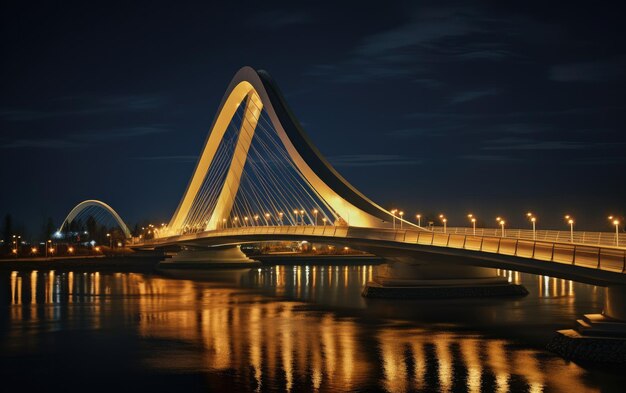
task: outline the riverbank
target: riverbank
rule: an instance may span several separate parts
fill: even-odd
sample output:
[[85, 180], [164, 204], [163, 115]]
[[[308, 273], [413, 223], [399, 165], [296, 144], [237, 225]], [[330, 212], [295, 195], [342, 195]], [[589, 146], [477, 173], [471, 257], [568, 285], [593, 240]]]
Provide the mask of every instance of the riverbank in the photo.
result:
[[0, 259], [0, 270], [70, 270], [74, 269], [87, 270], [105, 270], [128, 271], [150, 271], [157, 265], [162, 258], [161, 255], [135, 255], [111, 256], [102, 255], [86, 256], [58, 257], [41, 257], [10, 259]]

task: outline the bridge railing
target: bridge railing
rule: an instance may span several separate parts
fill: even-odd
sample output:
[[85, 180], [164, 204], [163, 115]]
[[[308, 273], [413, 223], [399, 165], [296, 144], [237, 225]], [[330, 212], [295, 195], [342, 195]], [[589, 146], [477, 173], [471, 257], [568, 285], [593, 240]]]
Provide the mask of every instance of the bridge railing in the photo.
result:
[[[504, 234], [506, 238], [512, 238], [565, 243], [571, 243], [572, 236], [570, 231], [548, 230], [537, 230], [533, 236], [533, 230], [525, 229], [505, 229]], [[574, 231], [573, 236], [573, 243], [603, 246], [616, 246], [616, 236], [615, 232], [600, 232]], [[502, 230], [499, 228], [476, 228], [475, 236], [485, 236], [502, 237]], [[471, 227], [448, 227], [445, 233], [456, 234], [473, 235], [475, 231]], [[626, 233], [618, 233], [619, 247], [626, 247]], [[444, 232], [443, 227], [432, 227], [433, 232]]]
[[615, 247], [602, 247], [572, 243], [532, 240], [517, 238], [490, 236], [484, 236], [437, 232], [431, 232], [404, 230], [393, 230], [358, 228], [350, 228], [348, 238], [357, 238], [398, 242], [430, 246], [453, 248], [532, 259], [620, 273], [626, 273], [626, 250]]

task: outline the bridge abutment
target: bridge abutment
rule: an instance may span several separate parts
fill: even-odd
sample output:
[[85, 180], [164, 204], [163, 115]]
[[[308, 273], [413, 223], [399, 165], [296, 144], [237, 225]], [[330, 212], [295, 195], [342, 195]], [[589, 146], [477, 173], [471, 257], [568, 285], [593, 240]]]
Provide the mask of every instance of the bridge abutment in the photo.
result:
[[616, 364], [622, 365], [626, 363], [626, 286], [610, 286], [605, 288], [604, 308], [601, 314], [585, 314], [582, 318], [577, 320], [575, 329], [566, 329], [557, 331], [551, 342], [549, 343], [548, 348], [564, 357], [575, 361], [586, 362]]
[[240, 246], [236, 245], [228, 245], [230, 246], [210, 247], [185, 247], [170, 258], [163, 261], [159, 264], [159, 268], [209, 268], [213, 267], [217, 268], [226, 267], [253, 267], [260, 266], [261, 263], [250, 258], [240, 250]]
[[373, 281], [368, 283], [363, 292], [363, 296], [371, 298], [419, 298], [423, 299], [508, 296], [524, 296], [529, 293], [523, 286], [509, 283], [506, 278], [497, 275], [496, 269], [446, 263], [427, 263], [414, 261], [404, 258], [393, 258], [386, 263], [377, 267]]

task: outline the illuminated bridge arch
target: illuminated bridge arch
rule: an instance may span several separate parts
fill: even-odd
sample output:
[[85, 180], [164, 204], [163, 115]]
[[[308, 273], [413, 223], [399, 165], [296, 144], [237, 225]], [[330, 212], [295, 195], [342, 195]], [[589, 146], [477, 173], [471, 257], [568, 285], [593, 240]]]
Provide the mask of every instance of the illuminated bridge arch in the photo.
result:
[[201, 224], [205, 230], [217, 229], [221, 221], [231, 213], [255, 130], [262, 110], [264, 110], [291, 160], [308, 184], [315, 192], [338, 216], [351, 226], [387, 228], [394, 218], [391, 213], [373, 202], [355, 188], [336, 171], [313, 144], [286, 103], [284, 98], [266, 71], [257, 71], [250, 67], [243, 67], [236, 74], [227, 89], [189, 184], [168, 226], [168, 235], [175, 235], [181, 233], [194, 202], [200, 191], [223, 138], [233, 118], [241, 104], [245, 105], [238, 137], [226, 176], [213, 210], [208, 219]]
[[85, 200], [76, 205], [68, 214], [59, 229], [59, 232], [62, 232], [65, 226], [70, 224], [78, 215], [86, 209], [90, 207], [98, 207], [108, 212], [113, 218], [123, 232], [125, 237], [129, 239], [133, 238], [130, 231], [125, 223], [115, 210], [110, 206], [102, 201], [96, 200]]

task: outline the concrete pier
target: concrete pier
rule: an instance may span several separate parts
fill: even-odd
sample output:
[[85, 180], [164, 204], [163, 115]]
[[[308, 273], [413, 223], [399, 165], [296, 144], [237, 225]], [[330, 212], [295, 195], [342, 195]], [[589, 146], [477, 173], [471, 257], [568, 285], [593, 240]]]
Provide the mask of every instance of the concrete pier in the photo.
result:
[[207, 268], [240, 267], [244, 268], [261, 266], [261, 263], [250, 258], [243, 253], [238, 245], [230, 245], [232, 246], [209, 247], [205, 248], [187, 247], [176, 253], [170, 258], [166, 259], [159, 264], [158, 268]]
[[566, 358], [583, 363], [589, 362], [614, 364], [621, 365], [626, 364], [626, 286], [610, 286], [605, 288], [604, 308], [601, 314], [585, 314], [582, 318], [577, 320], [575, 328], [559, 330], [548, 345], [548, 349]]
[[509, 296], [524, 296], [529, 293], [523, 286], [509, 283], [507, 279], [496, 274], [496, 269], [471, 266], [466, 265], [423, 263], [404, 261], [391, 261], [377, 267], [373, 281], [368, 283], [363, 292], [363, 297], [374, 298], [417, 298], [422, 299]]

